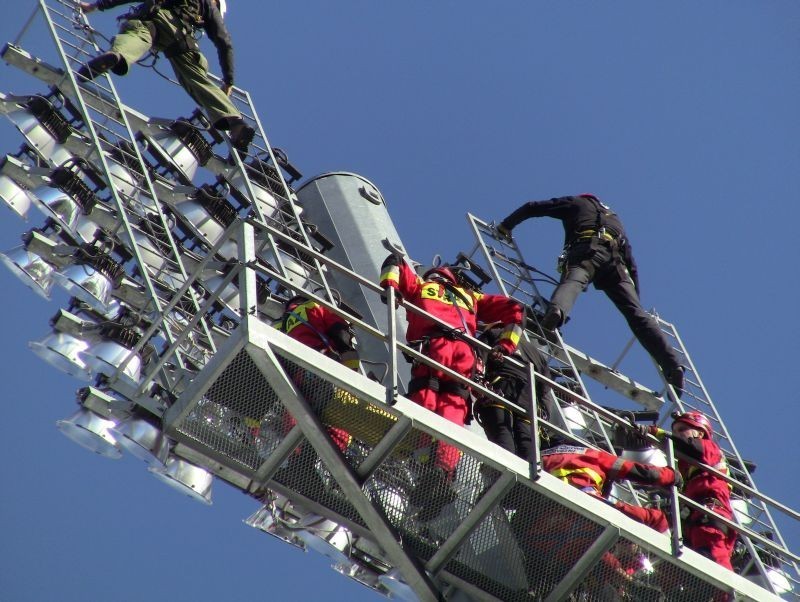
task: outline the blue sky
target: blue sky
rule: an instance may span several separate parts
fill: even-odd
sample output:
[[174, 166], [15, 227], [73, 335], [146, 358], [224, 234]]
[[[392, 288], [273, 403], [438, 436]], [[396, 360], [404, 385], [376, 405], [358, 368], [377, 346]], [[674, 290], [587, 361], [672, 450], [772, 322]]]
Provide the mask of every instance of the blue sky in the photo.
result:
[[[796, 377], [800, 332], [797, 271], [800, 176], [800, 5], [793, 1], [619, 2], [389, 2], [311, 0], [268, 4], [230, 0], [228, 23], [236, 46], [237, 84], [251, 92], [271, 143], [284, 149], [306, 177], [340, 169], [361, 174], [380, 188], [406, 247], [422, 262], [438, 252], [449, 258], [473, 245], [464, 215], [469, 211], [487, 220], [500, 219], [524, 201], [592, 191], [612, 206], [625, 221], [640, 268], [643, 303], [675, 323], [740, 453], [759, 464], [754, 478], [761, 491], [797, 509], [800, 499], [791, 462], [797, 458], [798, 395]], [[374, 595], [328, 569], [324, 558], [292, 549], [241, 524], [257, 505], [234, 489], [217, 482], [213, 507], [203, 507], [159, 484], [132, 458], [112, 462], [89, 454], [60, 435], [53, 423], [73, 411], [73, 393], [81, 384], [51, 368], [26, 349], [27, 342], [44, 335], [59, 303], [39, 300], [6, 271], [0, 273], [7, 327], [0, 353], [0, 379], [7, 393], [0, 433], [3, 491], [0, 502], [0, 598], [17, 601], [141, 600], [149, 596], [193, 601], [273, 599], [377, 599]], [[631, 335], [606, 298], [592, 290], [580, 298], [565, 333], [567, 341], [607, 363], [613, 362]], [[167, 118], [191, 112], [191, 100], [150, 71], [140, 68], [115, 81], [125, 101], [143, 112]], [[560, 223], [543, 220], [527, 222], [514, 231], [529, 263], [551, 272], [562, 241]], [[35, 5], [30, 0], [5, 5], [0, 40], [13, 40]], [[19, 94], [41, 91], [39, 84], [2, 65], [0, 91]], [[14, 247], [26, 226], [5, 209], [0, 220], [0, 248]], [[655, 388], [655, 371], [636, 351], [621, 369]], [[23, 140], [7, 121], [1, 121], [2, 152], [14, 152]], [[22, 42], [30, 50], [49, 47], [40, 27]], [[791, 548], [800, 550], [800, 530], [796, 523], [782, 528]], [[116, 30], [113, 16], [101, 15], [92, 21], [109, 36]], [[206, 54], [216, 70], [214, 49]]]

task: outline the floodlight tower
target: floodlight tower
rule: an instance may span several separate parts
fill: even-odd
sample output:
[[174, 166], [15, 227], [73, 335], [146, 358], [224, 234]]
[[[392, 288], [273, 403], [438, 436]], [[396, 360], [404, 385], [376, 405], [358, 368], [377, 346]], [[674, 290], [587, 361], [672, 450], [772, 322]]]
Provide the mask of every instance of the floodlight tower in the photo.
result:
[[[84, 83], [76, 73], [99, 49], [87, 19], [67, 0], [39, 0], [18, 41], [3, 48], [3, 60], [45, 84], [46, 91], [22, 97], [0, 93], [0, 109], [23, 135], [23, 146], [7, 155], [0, 168], [0, 197], [18, 218], [42, 212], [45, 221], [24, 234], [22, 244], [3, 256], [5, 263], [37, 293], [48, 298], [59, 285], [72, 297], [50, 320], [51, 331], [30, 347], [55, 367], [89, 383], [77, 392], [78, 411], [57, 425], [68, 436], [96, 453], [113, 458], [127, 451], [142, 459], [159, 479], [202, 503], [210, 503], [213, 478], [222, 479], [251, 496], [258, 507], [246, 523], [294, 546], [310, 548], [330, 558], [336, 570], [381, 593], [408, 600], [602, 600], [617, 575], [608, 559], [636, 551], [636, 577], [614, 586], [616, 594], [627, 599], [710, 600], [732, 593], [751, 600], [799, 599], [797, 556], [788, 550], [770, 514], [777, 510], [798, 521], [800, 514], [759, 493], [673, 325], [658, 319], [688, 367], [688, 389], [680, 399], [666, 386], [658, 392], [536, 328], [543, 305], [532, 271], [514, 244], [498, 239], [491, 225], [469, 215], [476, 245], [456, 260], [485, 287], [492, 287], [532, 307], [530, 336], [548, 355], [554, 375], [546, 420], [474, 381], [471, 390], [530, 417], [534, 436], [542, 425], [586, 446], [614, 450], [617, 434], [641, 408], [662, 423], [672, 410], [699, 409], [711, 418], [732, 468], [730, 482], [737, 505], [737, 519], [728, 522], [742, 540], [734, 574], [680, 544], [679, 512], [673, 511], [672, 536], [661, 535], [541, 470], [538, 457], [529, 463], [413, 403], [401, 393], [407, 369], [402, 356], [430, 365], [430, 360], [402, 340], [398, 310], [420, 311], [376, 285], [379, 260], [389, 252], [406, 254], [378, 188], [356, 174], [325, 174], [293, 189], [302, 176], [283, 153], [270, 147], [248, 92], [236, 89], [232, 99], [257, 134], [248, 153], [240, 153], [197, 112], [177, 118], [150, 117], [122, 103], [110, 77]], [[364, 355], [387, 369], [353, 371], [272, 327], [284, 313], [284, 301], [300, 292], [348, 320], [359, 335]], [[434, 483], [427, 478], [432, 447], [441, 440], [456, 447], [460, 457], [455, 473]], [[52, 41], [51, 57], [33, 56], [21, 43], [35, 19], [42, 21]], [[607, 408], [590, 399], [592, 381], [602, 384], [636, 409]], [[611, 493], [631, 503], [656, 503], [654, 493], [629, 487]], [[344, 451], [328, 435], [331, 426], [349, 435]], [[672, 490], [667, 506], [691, 508], [691, 502]]]

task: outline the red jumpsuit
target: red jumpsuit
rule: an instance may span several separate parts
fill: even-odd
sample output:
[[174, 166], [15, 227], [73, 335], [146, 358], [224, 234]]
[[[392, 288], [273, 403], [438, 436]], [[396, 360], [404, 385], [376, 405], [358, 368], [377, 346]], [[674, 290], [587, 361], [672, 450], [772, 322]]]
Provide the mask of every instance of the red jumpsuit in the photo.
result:
[[[522, 309], [518, 303], [505, 296], [486, 294], [452, 284], [446, 285], [438, 281], [424, 281], [403, 259], [391, 254], [383, 263], [380, 283], [382, 287], [391, 286], [406, 301], [437, 317], [457, 331], [475, 336], [478, 319], [485, 323], [498, 321], [508, 326], [498, 342], [509, 354], [515, 350], [521, 334]], [[461, 387], [441, 371], [416, 362], [411, 371], [410, 399], [428, 409], [460, 426], [464, 426], [468, 411], [467, 398], [469, 389]], [[411, 345], [421, 342], [421, 352], [431, 359], [470, 379], [474, 376], [476, 357], [473, 349], [466, 341], [444, 334], [441, 326], [421, 316], [408, 312], [407, 342]], [[460, 458], [460, 451], [452, 445], [441, 443], [436, 448], [436, 465], [452, 475]], [[434, 382], [445, 383], [445, 387], [434, 390]], [[452, 390], [440, 390], [449, 386]], [[415, 381], [422, 384], [417, 388]]]
[[[316, 302], [300, 297], [289, 303], [283, 317], [275, 326], [296, 340], [326, 355], [332, 356], [343, 364], [354, 370], [359, 370], [359, 361], [357, 353], [353, 345], [348, 323], [338, 315]], [[329, 426], [327, 430], [336, 446], [344, 453], [351, 440], [350, 434], [342, 428]], [[287, 432], [296, 424], [296, 419], [286, 412], [284, 420], [284, 427]], [[302, 374], [295, 378], [303, 378]]]
[[[640, 484], [670, 487], [675, 481], [675, 473], [672, 468], [662, 467], [630, 461], [604, 451], [583, 447], [567, 445], [558, 446], [541, 451], [544, 470], [570, 484], [600, 499], [604, 499], [603, 492], [605, 484], [619, 480], [629, 480]], [[669, 527], [668, 521], [662, 510], [642, 507], [618, 501], [612, 505], [631, 518], [664, 533]]]
[[[708, 557], [720, 565], [732, 570], [731, 557], [738, 532], [698, 510], [694, 510], [690, 515], [684, 530], [684, 535], [690, 548]], [[727, 519], [734, 519], [730, 501], [730, 486], [726, 481], [703, 469], [693, 465], [684, 460], [679, 460], [678, 465], [685, 482], [683, 494], [690, 499], [707, 507]], [[728, 470], [727, 463], [719, 447], [714, 441], [704, 438], [693, 438], [687, 441], [674, 437], [676, 450], [725, 474]]]

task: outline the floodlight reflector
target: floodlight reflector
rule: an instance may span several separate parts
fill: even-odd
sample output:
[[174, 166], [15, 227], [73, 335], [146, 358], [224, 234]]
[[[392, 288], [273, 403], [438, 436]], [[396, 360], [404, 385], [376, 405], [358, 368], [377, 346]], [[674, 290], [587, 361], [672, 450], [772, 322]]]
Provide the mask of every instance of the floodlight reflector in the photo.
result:
[[122, 452], [109, 429], [114, 426], [114, 422], [103, 417], [85, 408], [80, 408], [77, 412], [67, 419], [57, 421], [56, 425], [63, 434], [76, 443], [89, 450], [102, 456], [116, 460], [122, 456]]
[[167, 460], [164, 468], [152, 466], [147, 469], [159, 480], [180, 492], [204, 504], [211, 505], [211, 500], [213, 476], [210, 472], [183, 459], [171, 455]]
[[169, 454], [169, 442], [161, 429], [144, 418], [139, 416], [130, 416], [109, 430], [120, 446], [131, 454], [149, 465], [159, 467], [165, 467]]
[[55, 268], [40, 256], [28, 250], [25, 246], [21, 245], [4, 253], [0, 253], [0, 260], [7, 267], [28, 287], [40, 296], [46, 299], [50, 298], [54, 280]]
[[90, 347], [91, 341], [64, 332], [54, 331], [37, 341], [29, 342], [29, 346], [34, 353], [61, 371], [86, 382], [91, 379], [91, 374], [81, 354]]

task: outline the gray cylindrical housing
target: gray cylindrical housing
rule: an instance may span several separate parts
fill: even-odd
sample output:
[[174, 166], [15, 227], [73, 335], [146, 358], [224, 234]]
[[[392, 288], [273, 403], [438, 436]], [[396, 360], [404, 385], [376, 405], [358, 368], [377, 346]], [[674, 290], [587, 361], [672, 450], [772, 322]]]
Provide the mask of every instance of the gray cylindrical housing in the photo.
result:
[[[379, 280], [381, 263], [393, 249], [405, 253], [405, 248], [390, 217], [381, 193], [369, 180], [353, 173], [328, 173], [316, 177], [304, 184], [296, 193], [304, 211], [304, 216], [318, 227], [321, 232], [336, 246], [325, 254], [332, 259], [377, 284]], [[387, 332], [388, 318], [387, 308], [376, 294], [331, 269], [329, 277], [333, 285], [341, 294], [344, 301], [358, 311], [366, 322], [383, 332]], [[388, 362], [388, 347], [382, 342], [370, 336], [359, 336], [360, 354], [365, 359], [377, 362]], [[408, 382], [409, 374], [408, 364], [400, 360], [398, 373], [400, 384]], [[405, 333], [405, 315], [402, 309], [398, 312], [397, 333]], [[381, 377], [382, 370], [366, 364], [366, 369]]]

